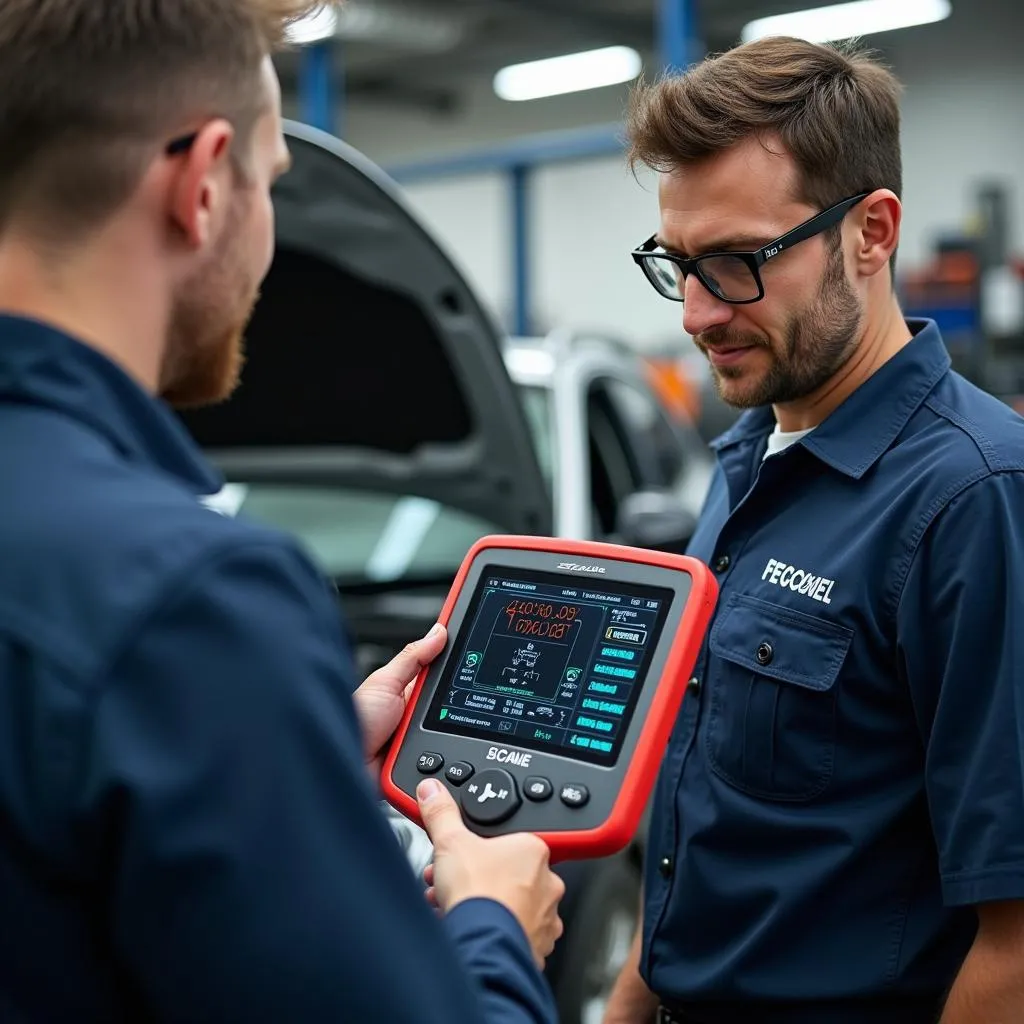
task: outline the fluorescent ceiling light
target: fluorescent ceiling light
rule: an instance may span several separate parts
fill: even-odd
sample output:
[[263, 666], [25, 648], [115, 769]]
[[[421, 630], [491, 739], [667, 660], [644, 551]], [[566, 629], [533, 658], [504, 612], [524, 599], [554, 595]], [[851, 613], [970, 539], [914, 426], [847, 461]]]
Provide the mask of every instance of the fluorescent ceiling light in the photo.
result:
[[852, 2], [763, 18], [751, 22], [743, 28], [742, 39], [747, 42], [769, 36], [793, 36], [815, 42], [828, 42], [937, 22], [949, 17], [952, 8], [950, 0], [858, 0]]
[[494, 90], [501, 99], [512, 101], [523, 101], [587, 90], [623, 83], [635, 79], [642, 69], [642, 61], [638, 52], [628, 47], [617, 46], [509, 66], [498, 72], [494, 80]]
[[324, 6], [290, 24], [286, 30], [286, 40], [293, 45], [305, 45], [323, 41], [332, 38], [336, 35], [338, 26], [338, 13], [333, 7]]

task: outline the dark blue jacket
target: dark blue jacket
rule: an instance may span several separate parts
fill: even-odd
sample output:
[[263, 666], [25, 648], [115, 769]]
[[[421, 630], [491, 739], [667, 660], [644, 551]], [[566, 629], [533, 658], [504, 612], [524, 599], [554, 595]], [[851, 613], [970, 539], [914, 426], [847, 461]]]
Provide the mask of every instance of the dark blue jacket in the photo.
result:
[[797, 1024], [933, 1024], [976, 931], [975, 904], [1024, 898], [1024, 419], [954, 373], [935, 324], [915, 321], [915, 338], [809, 435], [762, 462], [774, 418], [770, 409], [750, 411], [718, 444], [719, 467], [691, 551], [714, 567], [721, 585], [720, 601], [661, 774], [652, 819], [646, 887], [644, 971], [656, 992], [707, 1020]]
[[441, 924], [431, 912], [381, 813], [364, 765], [351, 694], [353, 683], [334, 596], [304, 556], [285, 536], [219, 516], [196, 499], [219, 484], [174, 417], [100, 354], [41, 324], [0, 316], [0, 1020], [7, 1024], [140, 1021], [334, 1024], [499, 1022], [513, 1024], [555, 1020], [549, 991], [533, 963], [524, 933], [508, 911], [487, 899], [463, 903]]

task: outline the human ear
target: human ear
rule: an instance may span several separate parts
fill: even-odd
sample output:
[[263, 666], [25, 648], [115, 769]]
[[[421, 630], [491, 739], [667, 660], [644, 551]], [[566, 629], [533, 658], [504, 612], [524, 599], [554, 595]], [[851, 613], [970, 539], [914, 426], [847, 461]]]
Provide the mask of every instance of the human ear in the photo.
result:
[[224, 192], [222, 176], [218, 176], [217, 172], [229, 158], [234, 131], [230, 123], [223, 119], [214, 119], [206, 124], [197, 134], [188, 151], [180, 155], [168, 155], [166, 159], [179, 161], [171, 182], [169, 216], [189, 246], [197, 250], [207, 245], [213, 232]]
[[856, 231], [856, 245], [854, 256], [856, 268], [862, 277], [871, 277], [882, 271], [888, 264], [899, 243], [902, 214], [902, 206], [898, 197], [888, 189], [879, 189], [872, 193], [854, 208], [855, 218], [851, 218]]

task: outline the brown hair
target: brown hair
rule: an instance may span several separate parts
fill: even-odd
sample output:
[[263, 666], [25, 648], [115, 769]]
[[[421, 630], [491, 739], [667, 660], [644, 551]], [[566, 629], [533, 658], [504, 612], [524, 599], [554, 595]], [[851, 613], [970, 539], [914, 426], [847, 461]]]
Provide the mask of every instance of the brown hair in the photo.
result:
[[901, 87], [894, 75], [865, 52], [850, 47], [819, 45], [786, 36], [754, 41], [703, 61], [683, 74], [635, 89], [627, 121], [631, 162], [664, 171], [703, 160], [751, 137], [779, 139], [799, 170], [797, 199], [823, 209], [855, 193], [887, 187], [900, 197], [902, 189], [899, 100]]
[[0, 232], [16, 214], [50, 235], [66, 238], [104, 222], [131, 194], [158, 148], [202, 117], [224, 116], [236, 127], [236, 153], [247, 148], [251, 130], [266, 104], [259, 68], [265, 56], [283, 44], [288, 24], [325, 5], [308, 0], [0, 0]]

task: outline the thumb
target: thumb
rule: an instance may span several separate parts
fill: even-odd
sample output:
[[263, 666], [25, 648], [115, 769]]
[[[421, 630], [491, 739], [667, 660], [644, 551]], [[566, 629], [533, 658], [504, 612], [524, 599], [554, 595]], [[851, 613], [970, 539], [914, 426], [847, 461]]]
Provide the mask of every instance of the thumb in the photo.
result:
[[447, 640], [447, 630], [438, 622], [426, 636], [409, 644], [388, 663], [370, 676], [366, 681], [376, 686], [381, 686], [388, 691], [401, 694], [415, 681], [420, 671], [434, 660], [443, 649]]
[[426, 831], [435, 848], [442, 848], [467, 831], [457, 804], [448, 790], [439, 781], [431, 779], [421, 782], [417, 789], [417, 796], [421, 817]]

